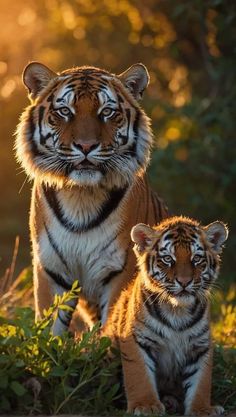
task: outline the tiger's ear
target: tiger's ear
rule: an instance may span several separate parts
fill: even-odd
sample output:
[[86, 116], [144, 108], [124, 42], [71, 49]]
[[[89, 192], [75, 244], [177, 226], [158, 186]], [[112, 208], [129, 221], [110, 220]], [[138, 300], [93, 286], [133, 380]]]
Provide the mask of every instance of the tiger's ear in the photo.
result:
[[142, 64], [138, 63], [133, 65], [132, 66], [122, 73], [118, 75], [118, 77], [124, 85], [130, 92], [134, 97], [136, 100], [140, 100], [144, 91], [148, 85], [150, 79], [149, 74], [146, 67]]
[[208, 225], [203, 228], [205, 232], [207, 240], [214, 251], [219, 254], [222, 250], [222, 246], [227, 239], [228, 237], [228, 230], [227, 226], [222, 222], [220, 221], [216, 221]]
[[23, 82], [28, 89], [32, 99], [34, 99], [38, 96], [41, 91], [49, 82], [51, 80], [57, 76], [58, 75], [49, 69], [49, 68], [42, 64], [37, 62], [32, 62], [26, 66], [23, 72]]
[[137, 249], [140, 254], [151, 247], [156, 236], [156, 231], [150, 227], [145, 224], [141, 223], [133, 227], [131, 231], [131, 237], [132, 241], [136, 244], [136, 249]]

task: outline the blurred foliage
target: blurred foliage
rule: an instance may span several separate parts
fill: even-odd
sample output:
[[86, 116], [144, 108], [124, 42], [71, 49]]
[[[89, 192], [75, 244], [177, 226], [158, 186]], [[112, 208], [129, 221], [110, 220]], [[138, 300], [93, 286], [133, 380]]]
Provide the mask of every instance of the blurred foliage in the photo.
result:
[[216, 341], [221, 343], [228, 347], [236, 347], [236, 285], [231, 285], [227, 292], [223, 292], [219, 290], [214, 294], [214, 300], [212, 304], [212, 315], [214, 322], [213, 328], [212, 330], [213, 336]]
[[235, 82], [236, 46], [236, 4], [230, 0], [148, 0], [144, 2], [138, 0], [61, 0], [21, 0], [10, 4], [2, 2], [0, 15], [1, 29], [0, 52], [0, 106], [1, 120], [0, 185], [4, 196], [0, 204], [0, 255], [3, 259], [0, 265], [2, 272], [9, 265], [16, 235], [20, 235], [19, 259], [16, 266], [17, 272], [30, 262], [28, 236], [29, 183], [22, 186], [25, 180], [25, 174], [16, 175], [16, 165], [12, 150], [13, 140], [12, 136], [21, 110], [27, 104], [26, 93], [21, 82], [21, 70], [31, 60], [42, 61], [54, 70], [62, 70], [74, 65], [94, 65], [119, 73], [135, 62], [144, 62], [150, 71], [151, 82], [144, 99], [143, 106], [153, 122], [157, 147], [153, 153], [150, 176], [153, 187], [164, 197], [172, 213], [190, 215], [206, 223], [220, 218], [229, 224], [230, 234], [224, 256], [222, 275], [227, 286], [236, 278], [236, 270], [233, 264], [236, 239], [235, 200], [236, 166], [235, 121], [236, 86]]

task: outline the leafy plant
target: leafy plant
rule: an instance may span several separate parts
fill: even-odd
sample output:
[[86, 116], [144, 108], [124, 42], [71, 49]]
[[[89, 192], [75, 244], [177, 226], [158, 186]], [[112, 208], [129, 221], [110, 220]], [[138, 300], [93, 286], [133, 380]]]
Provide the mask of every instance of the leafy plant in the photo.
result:
[[15, 319], [0, 318], [0, 412], [37, 413], [57, 414], [82, 412], [87, 413], [107, 413], [113, 408], [112, 404], [118, 396], [119, 385], [117, 382], [111, 383], [119, 369], [119, 362], [114, 355], [112, 360], [107, 356], [111, 343], [107, 337], [99, 337], [99, 323], [90, 331], [83, 333], [76, 342], [71, 335], [66, 333], [61, 336], [53, 336], [50, 331], [53, 319], [59, 308], [67, 308], [66, 304], [72, 297], [78, 297], [78, 291], [75, 284], [70, 293], [56, 298], [52, 307], [45, 312], [42, 320], [35, 323], [32, 308], [16, 308], [15, 313]]

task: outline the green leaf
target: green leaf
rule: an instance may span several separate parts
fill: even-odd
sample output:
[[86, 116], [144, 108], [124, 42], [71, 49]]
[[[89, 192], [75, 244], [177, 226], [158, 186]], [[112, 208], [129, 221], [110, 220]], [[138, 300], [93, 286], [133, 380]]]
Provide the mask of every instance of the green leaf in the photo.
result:
[[10, 385], [10, 387], [14, 392], [16, 395], [20, 397], [24, 395], [27, 391], [23, 385], [16, 381], [12, 381]]
[[70, 307], [72, 306], [67, 305], [63, 304], [65, 305], [60, 305], [59, 308], [61, 310], [67, 311], [74, 312], [74, 308]]
[[62, 366], [55, 366], [55, 368], [54, 366], [50, 372], [50, 375], [53, 376], [64, 376], [65, 374], [65, 368]]
[[100, 342], [100, 348], [102, 349], [106, 349], [111, 346], [111, 340], [107, 337], [101, 337]]
[[25, 362], [21, 359], [18, 359], [14, 364], [17, 368], [21, 368], [25, 366]]

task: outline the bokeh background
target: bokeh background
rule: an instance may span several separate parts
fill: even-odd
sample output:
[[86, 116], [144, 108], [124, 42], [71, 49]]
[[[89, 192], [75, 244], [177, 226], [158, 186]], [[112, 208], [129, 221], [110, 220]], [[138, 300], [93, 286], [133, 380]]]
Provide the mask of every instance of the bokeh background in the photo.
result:
[[24, 67], [31, 60], [39, 60], [57, 72], [72, 66], [85, 64], [101, 67], [115, 73], [120, 73], [135, 62], [143, 62], [150, 71], [151, 82], [141, 104], [152, 119], [156, 142], [149, 174], [152, 185], [165, 200], [173, 214], [183, 214], [195, 217], [205, 224], [220, 218], [230, 226], [230, 236], [224, 253], [221, 283], [225, 289], [235, 281], [236, 215], [236, 143], [235, 139], [236, 91], [235, 73], [236, 63], [236, 3], [230, 0], [136, 0], [20, 0], [16, 2], [1, 0], [0, 5], [0, 130], [0, 277], [4, 275], [6, 269], [11, 263], [16, 235], [20, 238], [15, 275], [23, 268], [30, 264], [30, 249], [28, 227], [28, 217], [31, 185], [15, 160], [13, 148], [15, 128], [21, 112], [28, 102], [27, 93], [21, 82], [21, 74]]

